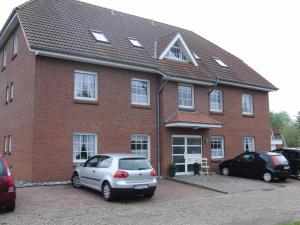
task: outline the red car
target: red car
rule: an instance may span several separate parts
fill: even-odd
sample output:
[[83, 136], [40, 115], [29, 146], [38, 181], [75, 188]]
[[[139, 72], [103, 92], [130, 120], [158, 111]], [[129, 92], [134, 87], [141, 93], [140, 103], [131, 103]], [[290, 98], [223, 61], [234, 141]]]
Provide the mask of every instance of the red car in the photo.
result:
[[7, 161], [0, 156], [0, 207], [5, 206], [6, 210], [9, 211], [13, 211], [15, 208], [16, 191], [16, 187], [13, 180]]

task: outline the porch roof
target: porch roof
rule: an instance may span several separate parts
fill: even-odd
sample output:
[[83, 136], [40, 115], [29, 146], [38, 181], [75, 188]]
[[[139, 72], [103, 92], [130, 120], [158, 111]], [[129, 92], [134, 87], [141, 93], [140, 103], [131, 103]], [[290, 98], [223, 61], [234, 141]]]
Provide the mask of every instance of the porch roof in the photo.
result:
[[222, 127], [222, 123], [208, 116], [201, 113], [176, 111], [177, 112], [170, 116], [165, 122], [165, 126], [168, 127], [176, 127], [195, 128], [220, 128]]

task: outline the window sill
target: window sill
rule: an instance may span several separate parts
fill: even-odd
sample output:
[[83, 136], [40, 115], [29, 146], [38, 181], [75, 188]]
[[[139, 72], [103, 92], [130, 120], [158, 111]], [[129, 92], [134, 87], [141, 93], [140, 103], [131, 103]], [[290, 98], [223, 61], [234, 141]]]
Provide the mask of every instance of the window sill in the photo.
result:
[[195, 108], [190, 108], [180, 107], [179, 105], [179, 110], [182, 111], [187, 111], [194, 112], [195, 110]]
[[131, 107], [134, 108], [138, 108], [147, 109], [151, 109], [151, 105], [143, 105], [135, 104], [131, 104]]
[[254, 118], [256, 117], [252, 114], [242, 114], [243, 117], [248, 118]]
[[83, 100], [79, 99], [74, 99], [74, 103], [81, 104], [87, 104], [94, 105], [98, 105], [98, 100], [85, 100], [81, 99]]
[[11, 60], [13, 61], [17, 56], [17, 53], [13, 55]]
[[223, 116], [224, 114], [224, 112], [210, 111], [210, 114], [213, 115], [218, 115]]
[[225, 160], [223, 159], [225, 158], [211, 158], [211, 163], [219, 163]]

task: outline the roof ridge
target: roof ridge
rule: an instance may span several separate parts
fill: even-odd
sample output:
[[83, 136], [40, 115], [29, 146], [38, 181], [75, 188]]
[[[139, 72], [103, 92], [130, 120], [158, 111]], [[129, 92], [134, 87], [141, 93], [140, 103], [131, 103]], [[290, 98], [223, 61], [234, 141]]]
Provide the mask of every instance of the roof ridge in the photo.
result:
[[21, 9], [32, 3], [36, 1], [39, 1], [37, 0], [29, 0], [20, 5], [15, 8], [17, 9]]

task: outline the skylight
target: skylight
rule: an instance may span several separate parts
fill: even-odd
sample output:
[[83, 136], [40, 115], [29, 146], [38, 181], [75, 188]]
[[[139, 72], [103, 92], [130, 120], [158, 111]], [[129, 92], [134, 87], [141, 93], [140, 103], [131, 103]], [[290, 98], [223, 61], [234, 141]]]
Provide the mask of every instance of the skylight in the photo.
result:
[[139, 41], [133, 38], [129, 38], [129, 40], [131, 43], [133, 45], [137, 47], [143, 47], [139, 42]]
[[194, 57], [198, 60], [202, 59], [195, 53], [193, 53]]
[[228, 65], [227, 65], [220, 59], [216, 57], [212, 57], [220, 66], [228, 68]]
[[109, 43], [108, 39], [106, 38], [104, 34], [98, 32], [92, 31], [92, 33], [94, 37], [97, 41], [102, 42]]

